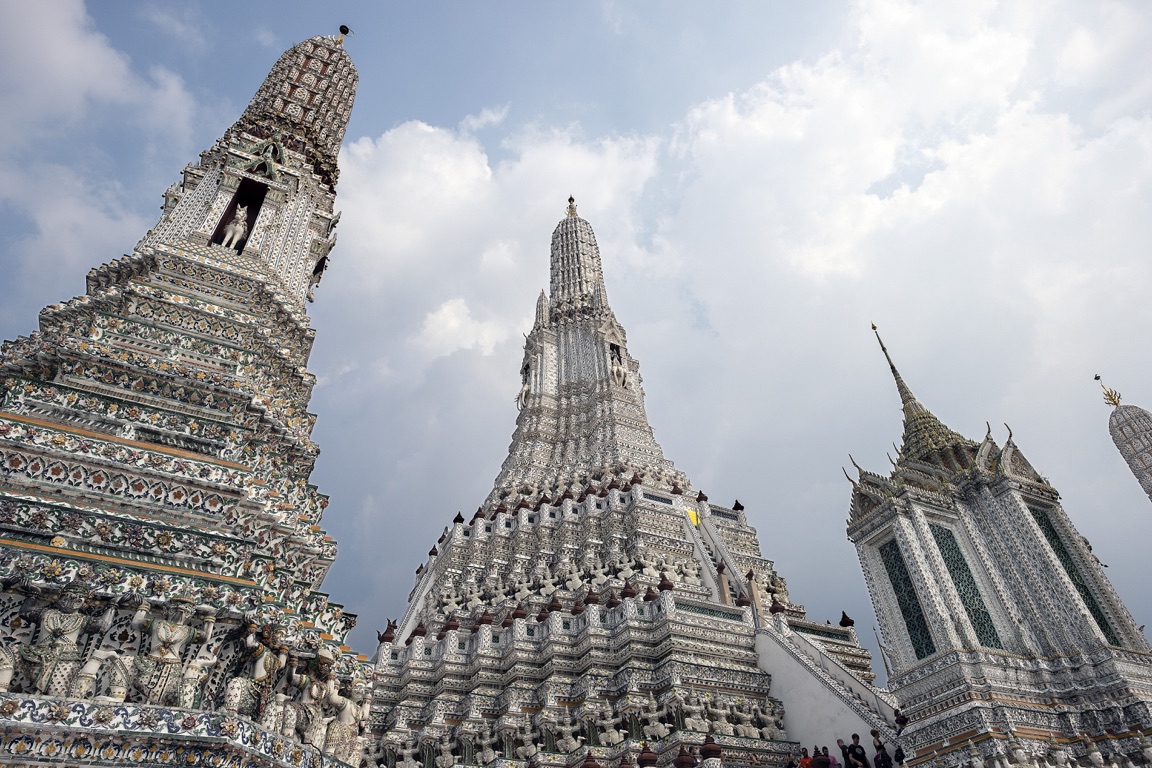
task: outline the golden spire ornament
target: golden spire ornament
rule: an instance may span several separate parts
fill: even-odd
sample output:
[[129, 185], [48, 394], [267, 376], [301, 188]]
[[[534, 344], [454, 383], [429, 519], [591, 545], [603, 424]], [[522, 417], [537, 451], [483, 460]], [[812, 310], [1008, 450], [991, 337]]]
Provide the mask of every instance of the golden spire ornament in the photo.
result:
[[1103, 383], [1100, 375], [1096, 374], [1093, 379], [1100, 383], [1100, 385], [1104, 393], [1104, 401], [1108, 404], [1114, 407], [1118, 407], [1121, 403], [1121, 396], [1119, 392], [1113, 389], [1107, 388]]

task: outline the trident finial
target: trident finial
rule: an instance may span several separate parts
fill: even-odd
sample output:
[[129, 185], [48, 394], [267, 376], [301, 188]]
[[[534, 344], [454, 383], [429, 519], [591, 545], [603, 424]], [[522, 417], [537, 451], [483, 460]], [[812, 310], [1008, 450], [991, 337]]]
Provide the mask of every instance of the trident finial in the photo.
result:
[[1104, 393], [1104, 401], [1115, 408], [1121, 404], [1121, 396], [1119, 392], [1113, 389], [1107, 388], [1103, 383], [1100, 375], [1096, 374], [1093, 379], [1098, 381]]
[[568, 199], [567, 214], [568, 217], [577, 217], [577, 211], [574, 196], [570, 196]]

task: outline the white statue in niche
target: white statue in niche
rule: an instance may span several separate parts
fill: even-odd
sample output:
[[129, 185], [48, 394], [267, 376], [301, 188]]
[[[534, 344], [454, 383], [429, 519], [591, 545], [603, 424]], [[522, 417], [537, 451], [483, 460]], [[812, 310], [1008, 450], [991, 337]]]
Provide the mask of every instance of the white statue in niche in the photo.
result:
[[530, 360], [526, 359], [522, 366], [521, 372], [522, 378], [522, 385], [516, 399], [518, 410], [523, 410], [527, 405], [529, 396], [531, 392], [530, 380], [531, 374], [531, 364]]
[[612, 378], [618, 387], [627, 387], [628, 383], [628, 374], [622, 360], [621, 348], [616, 344], [610, 344], [610, 365]]
[[241, 242], [244, 240], [248, 232], [247, 215], [247, 206], [238, 206], [235, 214], [231, 222], [225, 227], [221, 244], [223, 247], [232, 249], [239, 250]]

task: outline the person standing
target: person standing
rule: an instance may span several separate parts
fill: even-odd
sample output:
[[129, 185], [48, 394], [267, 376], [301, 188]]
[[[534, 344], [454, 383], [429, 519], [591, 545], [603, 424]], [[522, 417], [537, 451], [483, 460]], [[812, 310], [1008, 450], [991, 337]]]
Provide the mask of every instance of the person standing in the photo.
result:
[[844, 759], [845, 768], [870, 768], [865, 748], [859, 743], [860, 738], [858, 734], [852, 734], [852, 744], [846, 745], [841, 738], [836, 741], [841, 749]]

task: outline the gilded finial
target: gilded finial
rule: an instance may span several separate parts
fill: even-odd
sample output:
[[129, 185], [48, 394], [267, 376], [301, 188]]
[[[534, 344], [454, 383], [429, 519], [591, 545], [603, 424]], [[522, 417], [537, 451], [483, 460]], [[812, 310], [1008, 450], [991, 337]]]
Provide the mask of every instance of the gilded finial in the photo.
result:
[[1121, 396], [1119, 392], [1113, 389], [1107, 388], [1102, 381], [1100, 375], [1096, 374], [1093, 379], [1098, 381], [1104, 393], [1104, 401], [1108, 404], [1114, 407], [1118, 407], [1121, 403]]
[[339, 30], [340, 33], [336, 41], [337, 43], [341, 44], [346, 36], [354, 34], [347, 25], [340, 25]]
[[574, 196], [570, 196], [568, 199], [567, 214], [568, 217], [577, 217], [577, 211]]

